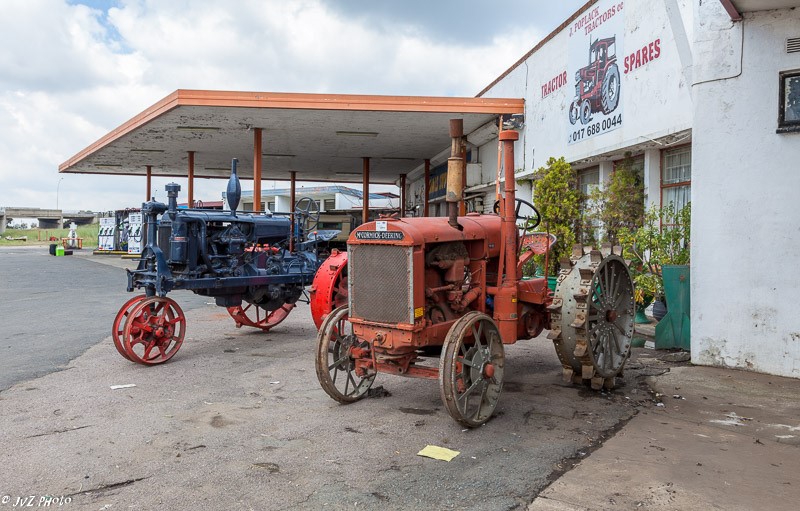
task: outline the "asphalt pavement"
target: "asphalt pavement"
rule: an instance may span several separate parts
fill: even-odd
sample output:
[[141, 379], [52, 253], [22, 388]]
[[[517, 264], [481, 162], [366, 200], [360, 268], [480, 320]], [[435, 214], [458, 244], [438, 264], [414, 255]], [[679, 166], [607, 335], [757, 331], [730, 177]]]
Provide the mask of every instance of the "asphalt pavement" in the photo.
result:
[[[118, 308], [133, 295], [126, 292], [127, 282], [124, 267], [134, 267], [134, 262], [114, 256], [91, 256], [91, 251], [74, 251], [75, 256], [51, 257], [47, 246], [0, 247], [0, 391], [18, 382], [38, 377], [60, 369], [89, 348], [110, 335], [112, 321]], [[188, 293], [175, 293], [175, 298], [185, 310], [203, 306], [207, 300]]]

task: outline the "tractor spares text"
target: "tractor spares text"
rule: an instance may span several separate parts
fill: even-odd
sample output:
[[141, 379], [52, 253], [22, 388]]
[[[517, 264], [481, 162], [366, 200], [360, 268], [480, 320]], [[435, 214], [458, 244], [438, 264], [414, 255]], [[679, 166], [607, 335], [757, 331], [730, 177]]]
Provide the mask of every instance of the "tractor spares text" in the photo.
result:
[[[463, 195], [463, 120], [455, 119], [450, 122], [451, 156], [448, 162], [447, 197], [450, 215], [446, 218], [387, 218], [362, 224], [349, 235], [346, 252], [336, 252], [319, 269], [312, 290], [312, 313], [318, 325], [316, 373], [323, 391], [342, 404], [361, 400], [380, 373], [438, 380], [442, 402], [452, 418], [470, 428], [485, 423], [493, 414], [502, 390], [505, 370], [504, 345], [538, 336], [547, 328], [563, 367], [565, 381], [590, 384], [593, 389], [611, 388], [629, 356], [634, 324], [634, 287], [627, 264], [609, 244], [597, 251], [576, 246], [571, 257], [561, 261], [555, 292], [549, 291], [546, 278], [521, 279], [522, 268], [536, 254], [547, 255], [556, 238], [546, 233], [531, 232], [541, 219], [532, 205], [515, 197], [515, 180], [505, 179], [505, 194], [495, 205], [495, 214], [457, 216], [459, 203]], [[514, 142], [520, 137], [516, 131], [504, 130], [498, 134], [503, 146], [505, 171], [514, 168]]]

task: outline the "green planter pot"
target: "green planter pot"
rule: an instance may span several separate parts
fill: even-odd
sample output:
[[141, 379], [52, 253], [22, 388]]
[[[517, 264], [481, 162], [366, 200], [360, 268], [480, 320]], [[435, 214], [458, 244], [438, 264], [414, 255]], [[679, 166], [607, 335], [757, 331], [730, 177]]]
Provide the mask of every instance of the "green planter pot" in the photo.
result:
[[664, 288], [668, 312], [656, 326], [655, 337], [655, 348], [662, 349], [679, 348], [690, 351], [690, 273], [688, 265], [662, 265], [662, 272]]
[[647, 317], [645, 312], [647, 308], [653, 300], [653, 296], [644, 296], [642, 304], [636, 304], [636, 312], [634, 320], [635, 324], [647, 324], [652, 321]]
[[555, 291], [557, 284], [557, 277], [547, 277], [548, 287], [551, 291], [555, 292]]

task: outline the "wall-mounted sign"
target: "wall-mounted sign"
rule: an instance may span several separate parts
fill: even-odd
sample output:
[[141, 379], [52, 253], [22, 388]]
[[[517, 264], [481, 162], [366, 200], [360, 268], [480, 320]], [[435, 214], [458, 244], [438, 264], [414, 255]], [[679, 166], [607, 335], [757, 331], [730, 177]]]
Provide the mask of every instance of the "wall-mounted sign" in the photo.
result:
[[446, 195], [447, 175], [447, 162], [432, 169], [429, 174], [428, 186], [429, 200], [432, 200]]
[[568, 144], [578, 143], [621, 127], [623, 120], [620, 98], [622, 91], [618, 56], [623, 57], [623, 43], [624, 27], [623, 2], [606, 0], [601, 2], [574, 22], [570, 29], [568, 70], [574, 78], [575, 96], [568, 109]]
[[661, 43], [660, 38], [656, 38], [655, 40], [625, 56], [623, 66], [623, 73], [626, 74], [657, 59], [661, 56]]
[[541, 97], [544, 98], [562, 87], [567, 84], [567, 73], [568, 72], [564, 71], [554, 78], [550, 80], [541, 86]]

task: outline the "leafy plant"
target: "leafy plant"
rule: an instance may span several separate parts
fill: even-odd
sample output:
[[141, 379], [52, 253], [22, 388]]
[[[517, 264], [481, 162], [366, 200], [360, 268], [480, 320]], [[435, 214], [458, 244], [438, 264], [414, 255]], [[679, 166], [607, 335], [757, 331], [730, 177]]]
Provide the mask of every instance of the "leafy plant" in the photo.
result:
[[663, 293], [663, 280], [661, 270], [663, 265], [690, 264], [691, 203], [677, 211], [675, 204], [671, 203], [661, 208], [653, 206], [645, 213], [643, 225], [637, 229], [621, 228], [619, 232], [619, 239], [623, 249], [623, 256], [632, 260], [631, 267], [636, 288], [636, 299], [640, 304], [646, 296], [660, 297]]
[[614, 245], [620, 244], [620, 232], [624, 229], [629, 231], [634, 230], [643, 225], [645, 196], [642, 177], [634, 167], [629, 151], [622, 162], [618, 164], [611, 176], [610, 181], [601, 189], [595, 189], [591, 194], [588, 202], [592, 209], [591, 215], [602, 223], [604, 230], [604, 238]]
[[580, 195], [576, 188], [576, 174], [564, 157], [558, 159], [551, 157], [547, 162], [546, 166], [538, 169], [535, 173], [534, 202], [542, 217], [541, 229], [556, 236], [557, 240], [553, 246], [548, 257], [542, 256], [536, 256], [536, 263], [543, 268], [546, 258], [548, 267], [543, 269], [545, 276], [556, 275], [560, 267], [559, 260], [570, 255], [575, 239], [575, 231], [580, 212]]

